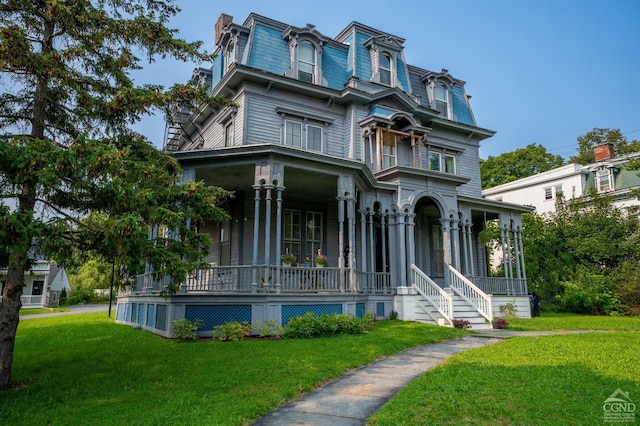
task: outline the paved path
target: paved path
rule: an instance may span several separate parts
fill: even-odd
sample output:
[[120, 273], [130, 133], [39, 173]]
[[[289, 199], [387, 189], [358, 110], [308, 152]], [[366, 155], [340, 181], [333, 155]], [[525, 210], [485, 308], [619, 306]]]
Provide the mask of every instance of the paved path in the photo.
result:
[[[66, 307], [70, 310], [63, 312], [55, 312], [39, 314], [27, 315], [20, 315], [20, 321], [37, 318], [41, 318], [57, 316], [69, 315], [85, 313], [102, 312], [108, 312], [109, 304], [96, 304], [94, 305], [71, 305]], [[112, 307], [112, 315], [115, 311], [115, 304]]]
[[435, 344], [418, 346], [392, 356], [381, 359], [351, 372], [331, 382], [314, 392], [303, 395], [300, 399], [282, 406], [278, 410], [259, 419], [254, 425], [259, 426], [286, 426], [290, 425], [335, 426], [345, 426], [366, 425], [366, 419], [377, 411], [393, 396], [409, 382], [417, 378], [430, 369], [441, 364], [449, 357], [466, 350], [502, 341], [505, 337], [489, 333], [481, 336], [470, 335], [460, 339], [455, 339]]

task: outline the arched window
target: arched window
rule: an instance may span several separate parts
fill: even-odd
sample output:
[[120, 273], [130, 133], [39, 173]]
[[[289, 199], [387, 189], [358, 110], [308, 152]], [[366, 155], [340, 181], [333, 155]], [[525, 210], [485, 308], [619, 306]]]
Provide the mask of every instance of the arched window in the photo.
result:
[[387, 85], [391, 85], [391, 58], [388, 53], [382, 52], [379, 56], [379, 83]]
[[226, 70], [227, 70], [231, 67], [234, 62], [235, 64], [235, 45], [233, 41], [230, 41], [226, 49], [225, 62]]
[[298, 71], [298, 79], [305, 82], [314, 83], [315, 70], [316, 64], [316, 48], [308, 41], [301, 41], [298, 45], [297, 49]]
[[434, 90], [434, 97], [435, 109], [440, 112], [445, 118], [449, 118], [449, 100], [448, 90], [446, 86], [442, 83], [436, 83]]

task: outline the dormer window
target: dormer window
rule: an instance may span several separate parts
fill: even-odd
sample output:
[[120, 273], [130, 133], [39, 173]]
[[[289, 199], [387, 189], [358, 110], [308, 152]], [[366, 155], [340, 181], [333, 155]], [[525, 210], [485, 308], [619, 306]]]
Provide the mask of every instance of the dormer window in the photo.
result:
[[449, 118], [449, 113], [448, 115], [449, 107], [449, 92], [447, 87], [442, 83], [437, 83], [434, 88], [434, 105], [436, 110], [440, 112], [445, 118]]
[[603, 168], [597, 171], [596, 176], [596, 181], [598, 192], [601, 193], [609, 191], [613, 189], [612, 178], [612, 174], [610, 169]]
[[391, 77], [392, 73], [391, 66], [391, 58], [389, 54], [385, 52], [381, 52], [379, 56], [379, 79], [381, 84], [391, 85]]
[[235, 43], [232, 41], [230, 41], [227, 46], [225, 54], [225, 66], [226, 70], [229, 70], [231, 66], [235, 63], [236, 59], [235, 58]]
[[297, 56], [298, 78], [300, 80], [309, 83], [315, 83], [316, 57], [316, 48], [308, 41], [302, 41], [298, 43], [297, 50]]

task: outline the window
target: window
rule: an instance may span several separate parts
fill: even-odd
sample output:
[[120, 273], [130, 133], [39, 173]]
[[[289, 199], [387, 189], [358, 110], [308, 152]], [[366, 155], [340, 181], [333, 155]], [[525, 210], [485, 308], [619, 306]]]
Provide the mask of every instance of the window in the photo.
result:
[[235, 45], [233, 41], [231, 41], [227, 46], [225, 58], [225, 63], [227, 71], [230, 67], [231, 67], [234, 62], [235, 64]]
[[38, 280], [33, 281], [33, 282], [31, 295], [43, 295], [44, 281]]
[[219, 266], [226, 266], [230, 265], [230, 253], [231, 225], [229, 220], [225, 220], [220, 223], [219, 255]]
[[224, 137], [224, 146], [226, 147], [230, 147], [234, 145], [234, 126], [232, 121], [225, 126]]
[[[319, 249], [323, 250], [324, 246], [324, 215], [322, 212], [310, 211], [304, 211], [293, 209], [284, 209], [283, 232], [284, 253], [289, 253], [297, 257], [300, 263], [304, 257], [309, 256], [313, 259], [317, 253]], [[302, 231], [302, 218], [305, 217], [305, 231], [303, 235]], [[305, 251], [301, 252], [303, 246]]]
[[551, 200], [553, 197], [552, 192], [552, 188], [550, 187], [546, 188], [544, 188], [544, 192], [545, 200]]
[[436, 83], [434, 90], [434, 105], [436, 110], [442, 113], [445, 118], [449, 118], [448, 109], [448, 103], [449, 105], [448, 96], [448, 90], [446, 86], [442, 83]]
[[[304, 125], [300, 122], [288, 120], [285, 121], [285, 136], [284, 145], [291, 146], [298, 148], [304, 148], [315, 151], [322, 152], [323, 146], [323, 128], [320, 126], [309, 124]], [[306, 137], [302, 135], [305, 130]]]
[[288, 253], [294, 255], [300, 261], [301, 254], [300, 251], [302, 238], [301, 233], [301, 213], [299, 210], [285, 209], [284, 214], [284, 225], [283, 231], [284, 253]]
[[612, 181], [611, 171], [608, 169], [602, 169], [598, 170], [596, 175], [598, 188], [598, 192], [604, 192], [609, 191], [613, 188]]
[[435, 224], [431, 224], [431, 236], [432, 254], [433, 252], [432, 261], [432, 271], [433, 275], [441, 276], [444, 275], [444, 248], [442, 230], [441, 225]]
[[306, 214], [306, 251], [305, 256], [310, 256], [314, 259], [319, 249], [323, 250], [323, 214], [319, 212], [308, 211]]
[[379, 54], [379, 83], [387, 85], [391, 85], [391, 57], [385, 52]]
[[301, 148], [302, 146], [302, 124], [298, 122], [286, 120], [285, 125], [285, 145], [290, 146]]
[[396, 134], [390, 132], [382, 132], [383, 136], [382, 147], [382, 168], [384, 169], [392, 167], [396, 165]]
[[456, 160], [454, 155], [437, 152], [430, 151], [428, 155], [428, 166], [429, 170], [438, 171], [454, 174], [456, 173]]
[[307, 135], [307, 149], [322, 152], [322, 128], [318, 126], [312, 125], [306, 125]]
[[556, 198], [558, 198], [563, 195], [562, 185], [558, 185], [556, 186], [555, 187], [555, 194]]
[[298, 45], [297, 51], [298, 69], [298, 79], [305, 82], [314, 83], [314, 79], [316, 63], [316, 51], [314, 46], [308, 41], [301, 41]]

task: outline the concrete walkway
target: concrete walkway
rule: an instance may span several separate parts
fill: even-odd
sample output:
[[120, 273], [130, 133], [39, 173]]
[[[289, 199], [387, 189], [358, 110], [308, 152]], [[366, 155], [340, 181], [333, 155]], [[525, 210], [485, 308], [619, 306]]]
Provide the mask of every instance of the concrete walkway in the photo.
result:
[[506, 336], [491, 332], [481, 335], [472, 335], [435, 344], [418, 346], [392, 356], [381, 359], [356, 370], [352, 371], [311, 393], [303, 395], [300, 399], [282, 406], [278, 410], [259, 419], [254, 425], [263, 426], [311, 425], [316, 426], [346, 426], [365, 425], [368, 418], [409, 382], [417, 378], [430, 369], [441, 364], [448, 358], [463, 351], [502, 341]]
[[[27, 315], [20, 315], [20, 321], [31, 319], [39, 318], [43, 318], [57, 316], [72, 315], [77, 314], [99, 312], [108, 312], [109, 304], [95, 304], [93, 305], [71, 305], [66, 307], [70, 310], [63, 312], [55, 312], [39, 314]], [[112, 307], [112, 316], [115, 312], [115, 304]]]

